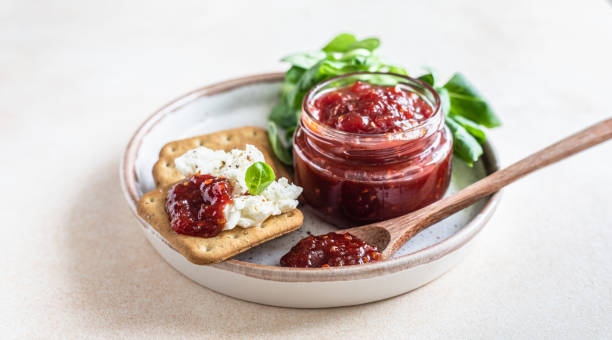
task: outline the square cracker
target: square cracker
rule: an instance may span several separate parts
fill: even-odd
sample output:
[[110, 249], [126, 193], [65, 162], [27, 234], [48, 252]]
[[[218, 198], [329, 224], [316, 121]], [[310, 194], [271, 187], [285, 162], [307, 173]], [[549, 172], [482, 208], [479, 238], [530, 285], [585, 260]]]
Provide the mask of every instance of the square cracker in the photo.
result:
[[243, 228], [237, 227], [231, 230], [222, 231], [219, 235], [209, 238], [205, 238], [179, 234], [171, 228], [169, 218], [165, 210], [165, 204], [168, 189], [175, 183], [183, 179], [183, 175], [175, 168], [174, 159], [182, 155], [189, 150], [202, 146], [217, 150], [229, 151], [233, 149], [244, 149], [247, 143], [257, 147], [263, 154], [267, 163], [274, 169], [277, 178], [284, 177], [291, 179], [290, 174], [284, 166], [274, 156], [265, 130], [257, 127], [243, 127], [213, 133], [196, 137], [170, 142], [161, 149], [160, 156], [153, 169], [153, 176], [158, 187], [142, 196], [137, 205], [138, 214], [163, 236], [170, 244], [190, 261], [196, 264], [210, 264], [220, 262], [260, 244], [298, 229], [303, 221], [303, 214], [297, 209], [275, 216], [271, 216], [258, 227]]
[[266, 163], [270, 165], [274, 170], [277, 178], [285, 177], [291, 180], [290, 174], [282, 163], [275, 157], [268, 140], [268, 136], [266, 130], [258, 127], [242, 127], [234, 129], [221, 131], [209, 134], [185, 139], [171, 142], [162, 147], [159, 157], [153, 168], [153, 177], [157, 186], [164, 186], [179, 181], [185, 177], [175, 168], [174, 160], [186, 152], [200, 146], [204, 146], [216, 150], [223, 150], [227, 152], [233, 149], [244, 149], [247, 143], [256, 146], [263, 153]]
[[165, 210], [167, 191], [173, 185], [169, 185], [152, 190], [142, 196], [137, 206], [138, 214], [144, 219], [155, 229], [177, 250], [191, 262], [202, 265], [220, 262], [260, 244], [298, 229], [303, 221], [303, 215], [297, 208], [279, 215], [270, 217], [258, 227], [243, 228], [239, 227], [223, 231], [215, 237], [207, 238], [178, 234], [171, 228], [169, 218]]

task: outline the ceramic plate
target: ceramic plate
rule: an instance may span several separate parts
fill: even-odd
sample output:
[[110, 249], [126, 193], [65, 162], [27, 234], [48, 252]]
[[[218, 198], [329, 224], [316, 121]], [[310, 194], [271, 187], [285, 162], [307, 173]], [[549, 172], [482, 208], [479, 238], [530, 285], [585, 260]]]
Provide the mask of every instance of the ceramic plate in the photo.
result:
[[[155, 188], [151, 171], [162, 145], [170, 141], [226, 129], [249, 125], [267, 127], [267, 114], [278, 99], [283, 73], [271, 73], [240, 78], [197, 89], [173, 101], [156, 112], [136, 131], [125, 152], [120, 169], [122, 185], [128, 203], [138, 219], [146, 237], [163, 258], [180, 272], [205, 287], [236, 298], [269, 305], [310, 308], [354, 305], [383, 299], [402, 294], [428, 283], [453, 267], [468, 251], [475, 235], [484, 227], [499, 201], [500, 192], [488, 197], [421, 232], [403, 246], [392, 259], [382, 262], [353, 266], [318, 269], [279, 268], [278, 261], [297, 241], [309, 233], [320, 234], [336, 229], [302, 208], [305, 218], [300, 230], [261, 245], [222, 263], [204, 266], [191, 263], [176, 251], [150, 226], [136, 214], [136, 202], [142, 194]], [[447, 195], [457, 191], [498, 169], [494, 149], [487, 142], [483, 159], [470, 168], [460, 161], [454, 161], [451, 184]]]

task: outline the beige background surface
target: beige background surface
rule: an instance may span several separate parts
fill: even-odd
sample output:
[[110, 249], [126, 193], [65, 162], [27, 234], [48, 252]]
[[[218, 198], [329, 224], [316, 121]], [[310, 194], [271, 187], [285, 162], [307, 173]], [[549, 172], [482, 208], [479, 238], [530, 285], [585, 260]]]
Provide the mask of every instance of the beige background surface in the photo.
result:
[[506, 165], [584, 126], [611, 116], [612, 36], [612, 7], [605, 1], [375, 2], [333, 2], [194, 2], [46, 1], [4, 0], [0, 2], [0, 146], [2, 155], [0, 208], [2, 223], [0, 262], [0, 338], [113, 338], [126, 337], [295, 338], [386, 337], [486, 339], [499, 338], [607, 338], [612, 331], [612, 143], [605, 144], [522, 180], [506, 190], [500, 208], [480, 237], [472, 254], [452, 271], [429, 285], [404, 296], [363, 306], [323, 310], [294, 310], [262, 306], [228, 298], [193, 284], [165, 263], [143, 237], [120, 192], [118, 174], [119, 158], [132, 132], [151, 112], [172, 98], [201, 85], [242, 75], [285, 69], [278, 59], [287, 53], [320, 46], [334, 34], [345, 30], [383, 37], [383, 54], [415, 71], [422, 65], [434, 65], [445, 75], [460, 69], [485, 93], [503, 119], [505, 126], [489, 133]]

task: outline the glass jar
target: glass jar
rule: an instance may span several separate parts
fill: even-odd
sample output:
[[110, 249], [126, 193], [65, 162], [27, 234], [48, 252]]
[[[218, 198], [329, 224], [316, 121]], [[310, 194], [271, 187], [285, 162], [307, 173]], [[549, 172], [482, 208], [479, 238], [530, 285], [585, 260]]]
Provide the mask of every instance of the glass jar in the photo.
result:
[[[293, 143], [295, 182], [304, 188], [302, 199], [323, 219], [339, 227], [346, 227], [389, 219], [418, 209], [440, 199], [448, 188], [451, 174], [452, 136], [445, 124], [439, 96], [432, 87], [416, 79], [396, 74], [366, 72], [343, 75], [321, 83], [312, 88], [304, 98], [299, 125], [294, 135]], [[350, 85], [358, 80], [375, 85], [394, 85], [417, 94], [431, 106], [433, 113], [427, 118], [416, 125], [397, 132], [374, 134], [352, 133], [335, 129], [318, 121], [310, 108], [319, 95]]]

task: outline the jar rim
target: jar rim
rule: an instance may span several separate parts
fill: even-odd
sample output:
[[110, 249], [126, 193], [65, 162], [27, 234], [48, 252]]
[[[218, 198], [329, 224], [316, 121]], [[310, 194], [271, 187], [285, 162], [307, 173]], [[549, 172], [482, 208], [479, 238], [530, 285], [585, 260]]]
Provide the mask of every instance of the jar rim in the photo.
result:
[[[299, 120], [303, 122], [304, 116], [309, 118], [308, 125], [312, 126], [318, 131], [331, 138], [350, 138], [359, 140], [362, 142], [371, 142], [375, 143], [383, 141], [396, 140], [410, 140], [423, 137], [423, 134], [419, 133], [424, 128], [433, 124], [443, 122], [443, 115], [440, 96], [436, 90], [429, 84], [421, 80], [404, 75], [388, 72], [371, 72], [363, 71], [339, 75], [319, 83], [312, 87], [306, 94], [302, 102], [302, 118]], [[393, 132], [369, 134], [367, 133], [358, 133], [343, 131], [327, 125], [319, 121], [308, 108], [307, 104], [311, 102], [321, 89], [335, 81], [360, 75], [379, 75], [390, 76], [402, 79], [402, 84], [414, 88], [414, 84], [418, 85], [431, 94], [433, 98], [432, 108], [434, 112], [429, 117], [418, 124], [409, 128], [399, 131]], [[428, 102], [431, 101], [427, 98]]]

